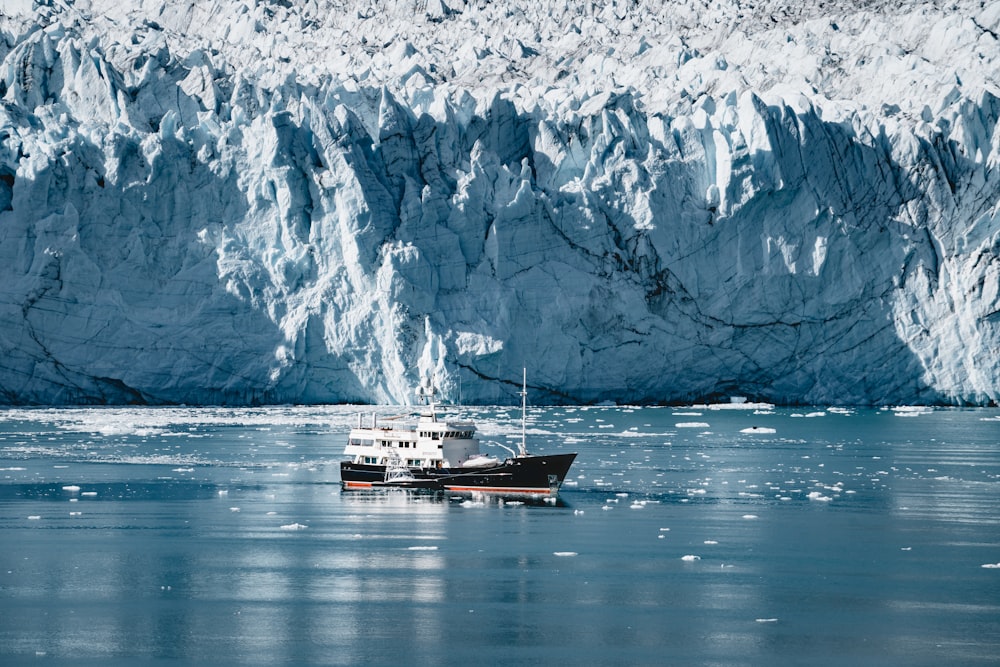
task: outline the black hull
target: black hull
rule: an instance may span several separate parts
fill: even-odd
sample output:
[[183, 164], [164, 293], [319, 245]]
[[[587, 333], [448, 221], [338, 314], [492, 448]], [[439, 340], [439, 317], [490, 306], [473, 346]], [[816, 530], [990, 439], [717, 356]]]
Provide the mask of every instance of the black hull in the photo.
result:
[[572, 453], [566, 454], [533, 456], [510, 458], [497, 465], [479, 468], [436, 468], [410, 469], [415, 479], [396, 482], [385, 482], [385, 466], [355, 463], [347, 461], [341, 462], [341, 480], [343, 488], [409, 488], [465, 492], [480, 492], [516, 494], [556, 495], [577, 455]]

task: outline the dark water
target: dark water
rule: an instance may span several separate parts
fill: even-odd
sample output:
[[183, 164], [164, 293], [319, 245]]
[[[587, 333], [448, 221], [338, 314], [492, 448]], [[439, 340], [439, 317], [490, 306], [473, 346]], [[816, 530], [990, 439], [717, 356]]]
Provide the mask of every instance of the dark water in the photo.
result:
[[[649, 408], [537, 409], [530, 412], [529, 449], [580, 452], [559, 502], [528, 504], [401, 492], [341, 492], [336, 464], [353, 417], [349, 408], [278, 408], [265, 410], [7, 410], [0, 428], [0, 664], [421, 664], [752, 665], [775, 664], [1000, 665], [1000, 412], [985, 410], [807, 412]], [[520, 428], [515, 410], [467, 409], [485, 439], [502, 441]]]

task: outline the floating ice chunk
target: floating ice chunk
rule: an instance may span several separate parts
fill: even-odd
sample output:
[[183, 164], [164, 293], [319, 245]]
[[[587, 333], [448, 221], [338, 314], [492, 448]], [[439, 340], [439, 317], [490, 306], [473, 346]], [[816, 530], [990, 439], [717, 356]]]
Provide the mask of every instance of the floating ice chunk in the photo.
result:
[[704, 544], [709, 545], [717, 545], [718, 543], [718, 541], [712, 540], [706, 540], [705, 539]]
[[308, 526], [302, 524], [296, 523], [291, 524], [283, 525], [279, 528], [282, 530], [294, 531], [306, 529]]
[[740, 432], [744, 434], [776, 434], [776, 429], [768, 427], [762, 427], [752, 426], [754, 427], [743, 428]]
[[744, 519], [751, 520], [756, 519], [759, 517], [757, 515], [751, 514], [745, 514], [741, 517]]
[[79, 495], [84, 496], [92, 497], [97, 496], [97, 492], [91, 491], [87, 492], [83, 492]]
[[560, 557], [570, 557], [577, 556], [579, 553], [572, 551], [558, 551], [553, 553], [554, 555]]
[[710, 425], [704, 422], [680, 422], [675, 424], [675, 428], [708, 428]]
[[231, 507], [228, 509], [232, 512], [240, 512], [240, 508], [238, 507]]
[[79, 492], [81, 488], [80, 486], [74, 485], [68, 485], [62, 487], [62, 490], [70, 492]]
[[984, 564], [980, 567], [987, 569], [1000, 569], [1000, 563], [986, 563], [988, 564]]
[[757, 623], [775, 623], [779, 620], [776, 618], [759, 618], [755, 619]]
[[574, 511], [574, 515], [580, 515], [584, 514], [584, 510], [575, 509]]
[[29, 520], [40, 520], [42, 516], [38, 515], [30, 515], [26, 518]]
[[822, 492], [814, 491], [809, 493], [807, 497], [811, 500], [814, 500], [822, 502], [828, 502], [832, 500], [832, 498], [828, 496], [823, 495]]
[[682, 556], [681, 560], [690, 562], [693, 561], [697, 561], [701, 559], [700, 556], [694, 555], [685, 555], [683, 556]]
[[438, 550], [438, 546], [434, 545], [429, 546], [412, 546], [408, 547], [408, 551], [434, 551]]
[[906, 413], [928, 413], [933, 411], [933, 408], [928, 406], [896, 406], [891, 409], [897, 414]]
[[228, 490], [224, 489], [218, 491], [218, 495], [221, 497], [222, 496], [227, 496], [229, 492]]

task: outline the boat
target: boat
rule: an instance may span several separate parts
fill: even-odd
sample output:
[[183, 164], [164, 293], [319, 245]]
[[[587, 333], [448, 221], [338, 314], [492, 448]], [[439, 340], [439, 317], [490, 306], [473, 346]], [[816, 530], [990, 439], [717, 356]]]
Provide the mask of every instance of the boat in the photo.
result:
[[384, 418], [380, 421], [373, 412], [367, 425], [364, 415], [359, 414], [356, 427], [350, 431], [340, 467], [342, 489], [402, 488], [436, 491], [544, 496], [556, 497], [577, 453], [534, 455], [527, 453], [525, 428], [527, 396], [525, 371], [520, 395], [522, 399], [521, 439], [518, 451], [505, 447], [510, 454], [502, 459], [481, 453], [474, 422], [438, 419], [436, 398], [437, 391], [432, 379], [425, 379], [415, 391], [423, 404], [415, 424], [401, 422], [401, 418]]

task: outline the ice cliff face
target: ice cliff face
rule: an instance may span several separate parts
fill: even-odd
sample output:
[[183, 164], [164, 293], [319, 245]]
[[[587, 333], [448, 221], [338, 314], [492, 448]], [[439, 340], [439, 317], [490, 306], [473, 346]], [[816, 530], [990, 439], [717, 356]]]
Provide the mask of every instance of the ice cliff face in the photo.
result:
[[560, 8], [526, 0], [205, 1], [5, 0], [0, 21], [0, 402], [409, 402], [420, 374], [434, 373], [450, 400], [507, 402], [527, 365], [533, 401], [680, 401], [740, 394], [781, 402], [827, 403], [994, 402], [1000, 392], [1000, 2], [827, 2], [821, 11], [775, 0], [568, 3]]

